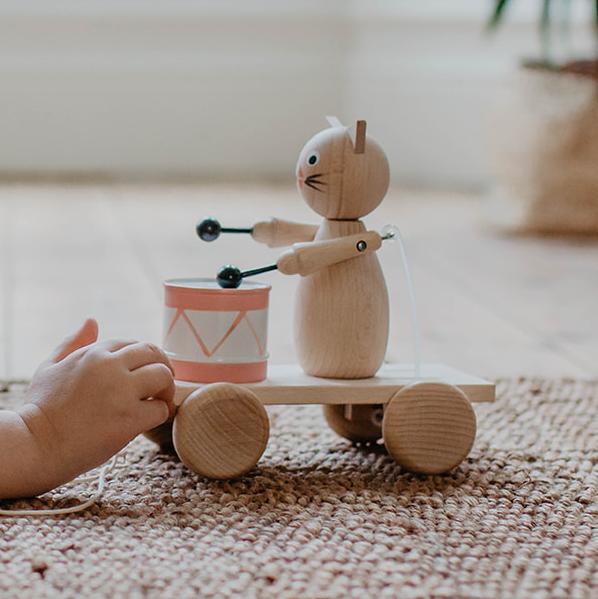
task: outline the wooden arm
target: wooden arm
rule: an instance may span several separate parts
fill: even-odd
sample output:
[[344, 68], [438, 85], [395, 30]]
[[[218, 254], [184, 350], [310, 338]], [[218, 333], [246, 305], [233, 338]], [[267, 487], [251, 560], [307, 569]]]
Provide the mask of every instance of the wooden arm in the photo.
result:
[[281, 255], [277, 262], [278, 270], [285, 274], [299, 274], [304, 277], [330, 265], [371, 253], [381, 247], [382, 239], [376, 231], [365, 231], [365, 232], [339, 238], [314, 242], [294, 244], [292, 248]]
[[319, 227], [316, 225], [312, 225], [292, 222], [275, 218], [273, 218], [268, 221], [262, 221], [254, 224], [251, 234], [254, 240], [272, 247], [281, 247], [288, 246], [296, 242], [301, 242], [312, 241]]

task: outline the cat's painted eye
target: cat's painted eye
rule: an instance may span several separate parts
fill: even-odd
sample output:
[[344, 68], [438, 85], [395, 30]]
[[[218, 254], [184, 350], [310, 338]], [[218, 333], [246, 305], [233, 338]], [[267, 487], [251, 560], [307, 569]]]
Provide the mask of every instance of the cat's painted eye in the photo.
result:
[[308, 155], [307, 160], [307, 164], [311, 166], [315, 166], [319, 161], [320, 157], [318, 152], [317, 151], [313, 151]]

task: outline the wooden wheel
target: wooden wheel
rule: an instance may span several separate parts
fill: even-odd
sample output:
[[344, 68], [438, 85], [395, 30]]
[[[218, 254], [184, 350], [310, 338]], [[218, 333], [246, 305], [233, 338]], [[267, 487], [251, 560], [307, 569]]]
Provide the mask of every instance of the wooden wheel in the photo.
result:
[[469, 453], [474, 441], [476, 432], [476, 417], [470, 402], [462, 391], [450, 385], [435, 383], [418, 383], [402, 389], [393, 396], [386, 407], [382, 426], [384, 442], [388, 451], [400, 465], [411, 471], [428, 474], [435, 474], [445, 472], [458, 465]]
[[179, 408], [174, 421], [173, 432], [174, 446], [179, 457], [184, 464], [197, 473], [210, 478], [223, 479], [237, 477], [252, 469], [258, 461], [266, 448], [269, 434], [269, 420], [265, 409], [254, 393], [240, 386], [228, 383], [216, 383], [201, 388], [189, 396]]
[[365, 442], [378, 440], [382, 437], [381, 416], [381, 405], [325, 405], [323, 409], [326, 420], [331, 429], [341, 436], [353, 441], [358, 441]]

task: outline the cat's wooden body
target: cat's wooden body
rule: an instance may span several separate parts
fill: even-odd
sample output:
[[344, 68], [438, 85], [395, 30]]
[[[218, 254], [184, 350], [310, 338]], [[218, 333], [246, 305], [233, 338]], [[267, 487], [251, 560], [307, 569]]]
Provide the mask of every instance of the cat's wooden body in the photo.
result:
[[[383, 361], [387, 345], [389, 316], [388, 295], [385, 280], [377, 256], [375, 252], [347, 260], [320, 270], [300, 280], [296, 297], [294, 322], [296, 347], [299, 363], [306, 373], [315, 376], [349, 379], [371, 377], [377, 372]], [[328, 240], [365, 231], [365, 227], [360, 220], [331, 220], [325, 219], [316, 234], [315, 241]]]
[[[368, 246], [361, 256], [350, 252], [356, 248], [347, 248], [346, 258], [303, 277], [300, 281], [296, 300], [294, 324], [296, 347], [300, 364], [308, 375], [333, 378], [364, 378], [374, 376], [383, 362], [388, 336], [389, 312], [387, 287], [375, 251], [380, 245], [357, 241]], [[314, 238], [315, 244], [338, 244], [340, 238], [366, 232], [366, 228], [360, 219], [376, 208], [386, 195], [389, 182], [389, 163], [381, 146], [366, 134], [366, 121], [357, 121], [354, 127], [344, 127], [333, 117], [329, 120], [331, 127], [316, 134], [306, 143], [299, 156], [296, 171], [299, 191], [308, 205], [324, 219]]]

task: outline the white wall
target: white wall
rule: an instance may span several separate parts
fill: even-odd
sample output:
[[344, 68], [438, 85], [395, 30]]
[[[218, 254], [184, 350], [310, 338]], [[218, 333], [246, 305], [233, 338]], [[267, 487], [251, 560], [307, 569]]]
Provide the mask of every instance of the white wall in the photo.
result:
[[121, 176], [283, 177], [292, 172], [296, 154], [306, 138], [324, 125], [323, 115], [333, 113], [344, 119], [368, 118], [371, 132], [386, 146], [396, 180], [431, 185], [478, 186], [486, 181], [489, 164], [485, 152], [485, 121], [488, 108], [499, 94], [517, 54], [534, 48], [535, 42], [528, 16], [518, 17], [515, 25], [494, 42], [483, 37], [482, 26], [489, 4], [473, 0], [432, 1], [378, 0], [368, 2], [335, 0], [177, 0], [154, 2], [139, 0], [0, 0], [0, 174], [39, 173], [102, 173]]

